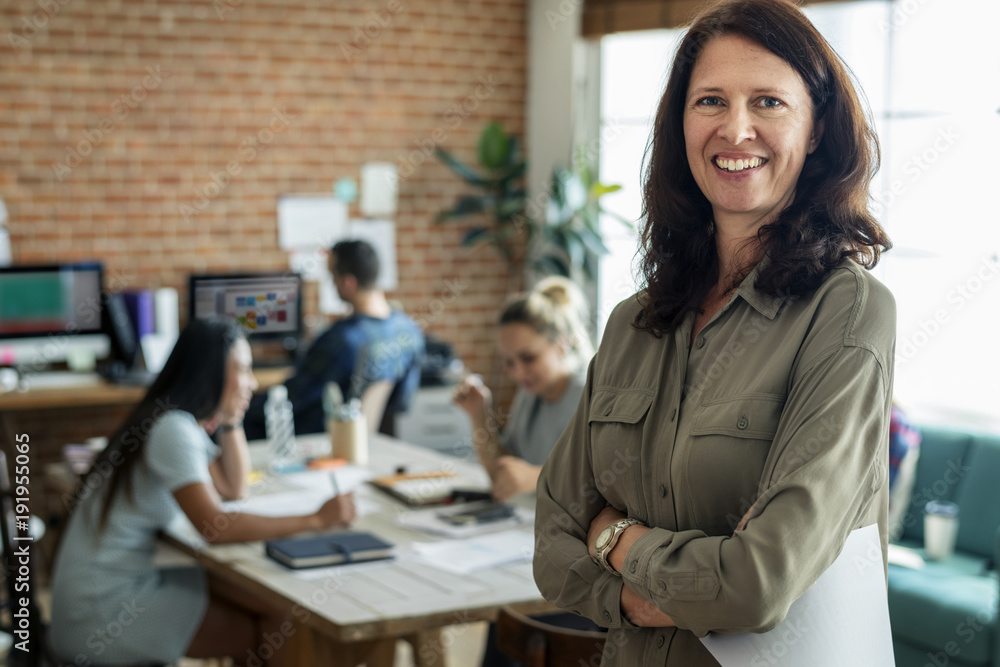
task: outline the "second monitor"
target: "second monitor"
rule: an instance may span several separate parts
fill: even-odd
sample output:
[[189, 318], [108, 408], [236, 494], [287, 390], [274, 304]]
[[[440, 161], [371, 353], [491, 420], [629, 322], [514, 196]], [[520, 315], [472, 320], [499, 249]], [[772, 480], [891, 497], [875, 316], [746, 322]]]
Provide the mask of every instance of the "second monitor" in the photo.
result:
[[191, 275], [189, 283], [190, 319], [201, 319], [213, 316], [221, 316], [234, 320], [251, 340], [281, 340], [284, 348], [290, 352], [295, 350], [302, 333], [302, 277], [294, 272], [279, 273], [255, 273], [200, 275]]

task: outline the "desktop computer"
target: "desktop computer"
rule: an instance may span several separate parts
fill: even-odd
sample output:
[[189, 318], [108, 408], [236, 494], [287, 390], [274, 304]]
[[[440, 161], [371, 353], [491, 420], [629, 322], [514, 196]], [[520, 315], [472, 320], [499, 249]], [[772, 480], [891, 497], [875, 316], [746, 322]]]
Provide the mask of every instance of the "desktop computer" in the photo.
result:
[[[233, 319], [247, 335], [250, 343], [280, 342], [282, 350], [293, 357], [302, 334], [302, 280], [300, 274], [285, 272], [281, 273], [256, 273], [192, 275], [189, 281], [189, 314], [191, 320], [215, 316]], [[268, 360], [260, 359], [255, 353], [255, 366], [266, 365]]]
[[72, 360], [78, 354], [96, 359], [107, 357], [111, 350], [111, 341], [102, 322], [103, 265], [97, 262], [82, 262], [47, 265], [27, 265], [0, 267], [0, 366], [16, 366], [29, 372], [43, 370], [50, 364]]

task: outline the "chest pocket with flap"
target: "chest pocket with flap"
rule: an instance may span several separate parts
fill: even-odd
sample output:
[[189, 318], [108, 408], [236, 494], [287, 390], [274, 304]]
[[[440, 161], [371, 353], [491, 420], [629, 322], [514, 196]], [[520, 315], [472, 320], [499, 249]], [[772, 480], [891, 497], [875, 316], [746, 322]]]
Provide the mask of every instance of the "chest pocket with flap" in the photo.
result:
[[785, 402], [785, 397], [775, 394], [756, 393], [723, 398], [704, 403], [695, 415], [691, 431], [692, 436], [709, 435], [725, 435], [738, 438], [767, 440], [773, 442]]

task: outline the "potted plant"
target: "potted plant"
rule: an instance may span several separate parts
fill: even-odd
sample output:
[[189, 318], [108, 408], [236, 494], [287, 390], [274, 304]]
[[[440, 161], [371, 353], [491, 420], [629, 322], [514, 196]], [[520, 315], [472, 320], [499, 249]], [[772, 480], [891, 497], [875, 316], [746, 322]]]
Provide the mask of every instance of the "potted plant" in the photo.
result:
[[[492, 244], [511, 266], [511, 274], [517, 274], [527, 249], [532, 268], [541, 275], [561, 275], [572, 278], [594, 279], [596, 272], [595, 258], [609, 252], [603, 242], [599, 222], [600, 213], [609, 213], [599, 206], [601, 196], [620, 190], [621, 186], [603, 184], [595, 178], [582, 153], [577, 153], [572, 170], [560, 166], [554, 169], [549, 191], [539, 202], [528, 202], [524, 181], [527, 163], [521, 156], [517, 139], [505, 132], [498, 122], [490, 122], [484, 129], [479, 139], [477, 152], [479, 169], [467, 165], [443, 149], [436, 149], [437, 156], [465, 181], [480, 192], [460, 196], [452, 207], [437, 215], [437, 223], [477, 216], [481, 222], [470, 228], [463, 238], [463, 245]], [[611, 214], [631, 229], [631, 223], [617, 215]]]
[[441, 212], [436, 219], [437, 223], [476, 216], [481, 222], [468, 229], [463, 238], [463, 245], [492, 244], [512, 267], [523, 261], [523, 247], [531, 232], [530, 225], [524, 214], [527, 202], [524, 179], [527, 163], [521, 156], [517, 139], [507, 134], [497, 122], [490, 122], [484, 129], [478, 141], [477, 154], [480, 169], [476, 169], [462, 162], [441, 148], [436, 148], [436, 155], [467, 183], [479, 191], [475, 194], [467, 194], [459, 197], [452, 208]]

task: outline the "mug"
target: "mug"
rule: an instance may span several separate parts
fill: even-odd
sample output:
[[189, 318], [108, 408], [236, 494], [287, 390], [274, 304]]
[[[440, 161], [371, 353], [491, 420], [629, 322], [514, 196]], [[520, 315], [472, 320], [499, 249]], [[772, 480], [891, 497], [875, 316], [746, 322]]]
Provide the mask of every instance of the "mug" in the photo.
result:
[[944, 501], [930, 501], [925, 507], [925, 514], [924, 518], [925, 526], [925, 547], [928, 559], [933, 560], [946, 560], [951, 556], [954, 550], [959, 524], [959, 508], [955, 503]]
[[327, 431], [331, 441], [331, 455], [335, 458], [342, 458], [351, 463], [364, 466], [368, 464], [368, 442], [367, 437], [368, 433], [367, 422], [364, 415], [360, 414], [353, 419], [345, 420], [327, 419]]

